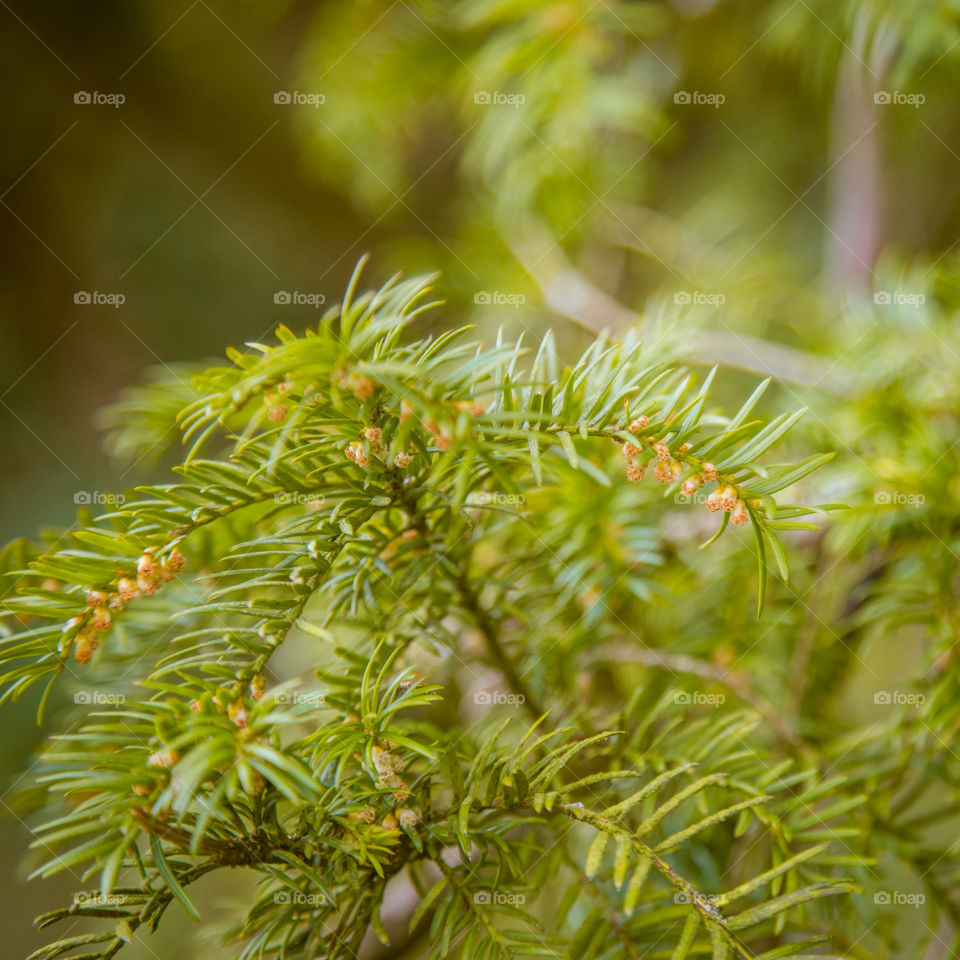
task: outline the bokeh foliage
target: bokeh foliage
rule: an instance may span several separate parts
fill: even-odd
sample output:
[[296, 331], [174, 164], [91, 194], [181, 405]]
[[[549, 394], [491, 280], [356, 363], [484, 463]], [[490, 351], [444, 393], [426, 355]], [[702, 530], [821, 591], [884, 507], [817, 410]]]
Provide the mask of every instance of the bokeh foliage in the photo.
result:
[[[652, 483], [605, 485], [582, 464], [542, 490], [527, 445], [514, 462], [531, 473], [487, 511], [479, 589], [505, 619], [508, 646], [531, 668], [534, 700], [574, 716], [575, 736], [626, 728], [629, 740], [595, 746], [584, 763], [659, 770], [697, 759], [697, 778], [722, 770], [776, 796], [766, 805], [671, 851], [682, 876], [705, 896], [761, 873], [797, 839], [833, 845], [771, 885], [851, 877], [859, 892], [790, 915], [843, 940], [820, 952], [881, 957], [957, 948], [956, 831], [957, 335], [957, 131], [955, 112], [957, 14], [954, 3], [509, 2], [246, 5], [235, 9], [114, 5], [97, 24], [75, 3], [17, 12], [68, 64], [25, 49], [22, 24], [7, 25], [8, 65], [25, 94], [7, 106], [21, 136], [7, 155], [11, 214], [4, 264], [11, 468], [4, 482], [25, 513], [64, 524], [4, 556], [12, 570], [61, 542], [76, 488], [125, 486], [149, 473], [156, 454], [179, 462], [174, 414], [212, 384], [191, 378], [220, 344], [261, 338], [281, 320], [299, 333], [316, 315], [273, 305], [276, 289], [322, 290], [332, 303], [359, 251], [373, 249], [375, 273], [442, 269], [443, 308], [416, 319], [415, 335], [474, 320], [485, 343], [553, 327], [562, 367], [607, 327], [654, 362], [720, 365], [703, 422], [715, 431], [767, 375], [774, 375], [755, 415], [811, 407], [776, 447], [790, 462], [838, 451], [800, 487], [808, 501], [848, 505], [781, 539], [790, 580], [770, 574], [764, 616], [756, 620], [757, 546], [729, 534], [703, 552], [696, 546], [713, 532], [703, 508], [661, 499]], [[599, 883], [573, 880], [586, 865], [588, 828], [571, 838], [572, 863], [509, 850], [499, 830], [530, 828], [521, 820], [476, 825], [509, 891], [524, 893], [558, 877], [579, 897], [541, 918], [550, 932], [579, 929], [583, 954], [622, 950], [645, 914], [670, 927], [697, 913], [654, 882], [630, 920], [610, 908], [637, 851], [615, 831], [593, 860]], [[124, 685], [172, 613], [242, 586], [229, 579], [159, 592], [120, 648], [93, 661], [106, 685]], [[473, 673], [425, 662], [442, 679], [444, 707], [417, 703], [411, 743], [440, 742], [470, 711], [449, 698]], [[193, 361], [155, 374], [155, 391], [134, 393], [107, 417], [116, 469], [88, 428], [91, 417], [143, 363]], [[514, 744], [499, 741], [482, 760], [491, 773], [475, 811], [517, 802]], [[176, 708], [158, 703], [133, 718], [132, 767], [110, 768], [105, 779], [142, 786], [143, 731], [167, 729]], [[194, 536], [190, 573], [213, 571], [228, 547], [256, 532], [215, 522]], [[373, 559], [377, 540], [349, 558], [370, 572], [337, 588], [358, 612], [387, 580]], [[278, 657], [277, 682], [313, 669], [322, 638], [294, 634], [290, 658]], [[125, 89], [128, 103], [115, 116], [77, 111], [74, 89]], [[196, 460], [182, 482], [230, 499], [240, 479]], [[302, 714], [270, 706], [263, 721], [284, 750], [301, 735]], [[125, 309], [76, 312], [73, 290], [125, 289]], [[324, 662], [324, 683], [347, 685], [340, 706], [365, 682], [348, 663]], [[54, 686], [46, 716], [61, 730], [85, 714]], [[693, 796], [702, 816], [735, 802], [728, 781]], [[276, 107], [277, 88], [323, 93], [319, 109]], [[236, 725], [207, 702], [202, 736], [235, 738]], [[227, 672], [248, 667], [206, 637], [189, 669], [217, 656]], [[498, 671], [482, 633], [466, 636], [469, 663]], [[288, 784], [272, 756], [260, 777], [277, 777], [302, 803], [318, 801], [307, 786]], [[164, 235], [193, 197], [180, 178], [199, 193], [218, 181], [207, 202]], [[881, 91], [924, 97], [922, 104], [874, 102]], [[280, 449], [252, 442], [243, 470]], [[719, 105], [685, 103], [682, 92], [724, 97]], [[47, 602], [66, 618], [75, 612], [59, 590]], [[705, 730], [742, 738], [732, 755]], [[16, 809], [25, 819], [44, 791], [31, 790]], [[538, 549], [517, 549], [525, 526], [535, 527]], [[316, 495], [293, 474], [282, 491]], [[49, 490], [31, 481], [49, 456]], [[927, 898], [919, 909], [896, 902], [896, 893]], [[384, 650], [364, 650], [365, 662], [382, 669]], [[708, 942], [709, 915], [687, 934]], [[278, 493], [258, 475], [254, 497]], [[63, 781], [84, 784], [84, 760]], [[452, 902], [449, 879], [432, 905]], [[760, 773], [789, 759], [795, 772]], [[43, 629], [29, 642], [57, 647]], [[239, 811], [248, 828], [263, 811]], [[254, 730], [265, 708], [248, 706]], [[31, 165], [68, 128], [62, 144]], [[268, 929], [272, 900], [257, 917]]]

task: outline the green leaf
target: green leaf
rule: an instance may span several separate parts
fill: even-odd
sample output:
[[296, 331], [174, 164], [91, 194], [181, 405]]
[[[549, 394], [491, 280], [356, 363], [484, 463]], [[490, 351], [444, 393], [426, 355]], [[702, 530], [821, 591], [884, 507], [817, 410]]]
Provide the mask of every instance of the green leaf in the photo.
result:
[[747, 509], [750, 515], [752, 528], [754, 533], [757, 552], [758, 572], [758, 600], [756, 616], [758, 622], [762, 614], [765, 603], [767, 583], [767, 570], [764, 538], [761, 526], [754, 511], [748, 504]]
[[201, 916], [180, 885], [163, 852], [161, 842], [156, 835], [150, 834], [150, 846], [153, 862], [169, 890], [186, 911], [195, 921], [200, 922]]
[[816, 883], [766, 902], [728, 918], [726, 922], [727, 928], [734, 931], [746, 929], [787, 910], [818, 898], [839, 895], [855, 891], [856, 887], [848, 882], [837, 882]]
[[828, 848], [829, 843], [824, 843], [812, 847], [793, 856], [767, 871], [729, 891], [717, 897], [714, 902], [721, 907], [735, 900], [746, 896], [771, 882], [776, 878], [793, 869], [800, 864], [817, 857]]
[[598, 832], [594, 838], [589, 848], [585, 864], [584, 872], [587, 877], [591, 879], [596, 876], [601, 864], [606, 849], [610, 839], [610, 835], [605, 832]]
[[694, 943], [695, 937], [700, 924], [700, 916], [696, 909], [690, 909], [688, 913], [681, 936], [674, 949], [671, 955], [671, 960], [686, 960]]
[[426, 914], [440, 895], [446, 888], [449, 882], [448, 877], [441, 877], [421, 900], [411, 916], [408, 926], [408, 932], [412, 935]]
[[558, 431], [557, 435], [560, 441], [571, 467], [574, 469], [579, 469], [579, 458], [573, 441], [569, 434], [565, 431]]

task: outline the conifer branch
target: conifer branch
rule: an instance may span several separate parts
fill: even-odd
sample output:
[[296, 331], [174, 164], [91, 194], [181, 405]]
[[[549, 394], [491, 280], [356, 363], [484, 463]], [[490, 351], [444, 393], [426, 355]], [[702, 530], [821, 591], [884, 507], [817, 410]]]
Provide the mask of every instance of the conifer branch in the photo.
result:
[[[280, 327], [276, 343], [229, 354], [233, 364], [196, 378], [194, 398], [178, 419], [188, 448], [177, 483], [142, 487], [111, 513], [65, 536], [59, 547], [20, 558], [5, 615], [12, 630], [0, 643], [0, 667], [11, 696], [56, 669], [117, 684], [127, 648], [142, 652], [141, 687], [52, 744], [43, 776], [50, 816], [40, 841], [54, 856], [37, 869], [44, 878], [70, 867], [100, 872], [102, 897], [117, 889], [138, 891], [88, 916], [116, 920], [120, 933], [100, 936], [97, 957], [113, 957], [141, 924], [155, 926], [169, 905], [200, 916], [184, 887], [213, 869], [244, 869], [264, 881], [254, 903], [233, 929], [244, 959], [279, 954], [295, 960], [355, 951], [371, 929], [383, 941], [386, 882], [419, 863], [435, 864], [440, 875], [409, 920], [427, 923], [430, 954], [566, 957], [586, 935], [628, 955], [667, 941], [683, 954], [710, 939], [743, 954], [754, 927], [815, 919], [821, 898], [852, 889], [835, 871], [825, 844], [811, 847], [818, 808], [814, 767], [788, 775], [775, 741], [753, 733], [757, 718], [730, 710], [681, 722], [682, 703], [626, 698], [612, 734], [593, 725], [602, 715], [579, 664], [605, 659], [624, 621], [649, 612], [661, 556], [650, 522], [660, 508], [642, 481], [649, 458], [657, 482], [687, 510], [699, 500], [723, 518], [718, 530], [753, 525], [764, 583], [766, 553], [784, 563], [776, 531], [793, 528], [812, 508], [778, 505], [774, 497], [825, 464], [825, 455], [764, 468], [758, 460], [793, 428], [801, 416], [783, 414], [767, 424], [752, 415], [765, 384], [730, 419], [707, 414], [708, 386], [643, 356], [638, 343], [597, 341], [580, 357], [564, 361], [550, 336], [533, 355], [520, 344], [469, 344], [464, 330], [416, 341], [406, 327], [425, 307], [426, 282], [394, 280], [379, 292], [350, 295], [304, 337]], [[486, 660], [502, 674], [511, 708], [522, 705], [535, 723], [510, 738], [496, 722], [497, 696], [486, 694], [490, 722], [467, 724], [445, 688], [457, 685], [462, 626], [479, 630]], [[749, 908], [729, 914], [691, 880], [687, 849], [720, 853], [731, 830], [764, 852], [754, 872], [731, 863], [743, 886], [759, 876]], [[573, 896], [589, 876], [599, 927], [593, 935], [562, 918], [547, 931], [522, 904], [552, 885], [567, 883]], [[681, 650], [630, 652], [638, 666], [726, 684], [772, 719], [771, 708], [734, 675]], [[276, 683], [273, 654], [293, 636], [310, 650], [312, 690]], [[581, 514], [583, 498], [599, 488], [596, 517], [622, 538], [591, 540]], [[581, 606], [582, 590], [617, 588], [613, 616]], [[585, 857], [570, 821], [596, 834]], [[828, 819], [849, 815], [863, 800], [850, 795]], [[553, 703], [569, 705], [569, 727], [547, 713]], [[612, 872], [602, 870], [607, 844], [617, 847]], [[531, 524], [528, 498], [551, 522]], [[45, 916], [44, 925], [84, 910]]]

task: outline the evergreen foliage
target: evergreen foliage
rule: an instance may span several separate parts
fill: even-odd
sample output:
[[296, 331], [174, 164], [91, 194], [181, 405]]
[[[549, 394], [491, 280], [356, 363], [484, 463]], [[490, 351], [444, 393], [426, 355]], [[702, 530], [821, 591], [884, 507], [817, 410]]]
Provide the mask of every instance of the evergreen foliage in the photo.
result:
[[[763, 608], [768, 562], [786, 579], [783, 531], [816, 529], [800, 517], [828, 510], [775, 502], [830, 457], [816, 454], [797, 463], [762, 463], [803, 412], [754, 419], [763, 383], [731, 419], [712, 412], [704, 385], [648, 355], [632, 335], [619, 345], [600, 338], [573, 362], [560, 357], [550, 335], [534, 349], [501, 340], [486, 348], [462, 330], [417, 340], [411, 327], [429, 306], [427, 280], [394, 280], [379, 291], [358, 295], [356, 275], [343, 303], [301, 337], [280, 326], [274, 343], [227, 351], [232, 364], [159, 389], [187, 402], [175, 417], [188, 449], [176, 483], [139, 488], [106, 514], [37, 545], [18, 540], [2, 556], [17, 591], [5, 600], [4, 697], [64, 681], [117, 699], [53, 737], [37, 779], [48, 819], [38, 831], [39, 877], [70, 871], [82, 886], [73, 905], [40, 918], [43, 927], [76, 916], [101, 921], [98, 930], [57, 941], [33, 957], [112, 957], [142, 928], [153, 929], [169, 908], [199, 917], [188, 888], [210, 872], [239, 867], [259, 875], [255, 902], [230, 932], [240, 957], [353, 957], [371, 928], [384, 942], [388, 881], [402, 872], [421, 894], [407, 925], [439, 957], [801, 956], [831, 937], [852, 950], [875, 909], [859, 892], [888, 823], [881, 794], [913, 770], [916, 800], [931, 778], [950, 776], [920, 720], [860, 733], [841, 749], [808, 741], [754, 681], [701, 656], [703, 639], [685, 621], [703, 601], [742, 610], [754, 590]], [[668, 504], [719, 515], [715, 537], [751, 527], [685, 610], [668, 573], [683, 577], [684, 562], [657, 535], [658, 479]], [[177, 403], [148, 404], [135, 392], [113, 416], [117, 449], [139, 450]], [[291, 640], [308, 651], [312, 675], [280, 681], [271, 658]], [[774, 657], [763, 626], [745, 622], [763, 656]], [[665, 606], [672, 621], [668, 642], [656, 626]], [[760, 562], [752, 577], [739, 561]], [[648, 459], [656, 476], [640, 479]]]
[[[300, 86], [325, 94], [324, 109], [296, 114], [338, 202], [395, 219], [380, 247], [393, 262], [444, 264], [456, 315], [488, 330], [495, 314], [475, 286], [512, 290], [514, 326], [541, 329], [558, 315], [581, 324], [570, 336], [527, 343], [438, 327], [428, 278], [401, 280], [364, 294], [359, 276], [315, 329], [228, 351], [229, 366], [164, 368], [106, 412], [109, 452], [129, 464], [177, 457], [176, 481], [118, 492], [107, 512], [0, 550], [0, 701], [32, 696], [51, 734], [20, 803], [34, 826], [33, 876], [69, 875], [76, 897], [37, 922], [56, 939], [30, 959], [106, 960], [166, 923], [208, 919], [202, 888], [239, 871], [253, 893], [220, 934], [241, 960], [382, 956], [623, 958], [960, 957], [960, 738], [957, 584], [960, 580], [960, 353], [951, 103], [957, 48], [955, 4], [848, 0], [755, 4], [372, 0], [324, 8], [301, 55]], [[844, 203], [875, 176], [886, 205], [910, 214], [883, 225], [875, 195]], [[930, 114], [874, 99], [891, 90], [929, 97]], [[678, 359], [738, 367], [736, 379], [714, 369], [699, 383]], [[726, 98], [724, 111], [682, 100], [692, 90]], [[850, 277], [831, 262], [831, 243], [856, 261]], [[725, 417], [710, 392], [741, 396]], [[930, 250], [929, 261], [901, 266], [910, 248]]]

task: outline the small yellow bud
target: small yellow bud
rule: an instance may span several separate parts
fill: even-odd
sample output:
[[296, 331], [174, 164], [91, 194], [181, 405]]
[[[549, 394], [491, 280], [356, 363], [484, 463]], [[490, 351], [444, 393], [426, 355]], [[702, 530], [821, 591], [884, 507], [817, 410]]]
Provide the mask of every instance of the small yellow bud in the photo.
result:
[[96, 633], [80, 633], [76, 639], [74, 650], [74, 659], [79, 664], [87, 664], [91, 659], [93, 654], [99, 646], [99, 641]]
[[94, 609], [93, 615], [88, 623], [91, 630], [102, 632], [109, 629], [112, 622], [112, 618], [109, 610], [105, 607], [98, 607]]
[[358, 399], [363, 400], [369, 399], [373, 394], [376, 388], [375, 382], [366, 377], [358, 374], [351, 374], [347, 380], [347, 385]]
[[718, 488], [717, 493], [721, 509], [727, 512], [733, 511], [739, 499], [738, 491], [735, 487], [729, 484], [725, 484]]
[[151, 766], [166, 768], [170, 768], [174, 766], [180, 758], [179, 752], [172, 748], [164, 748], [155, 752], [148, 757], [147, 764]]
[[659, 462], [655, 468], [654, 479], [658, 482], [665, 484], [669, 484], [677, 481], [682, 473], [682, 465], [676, 461], [669, 459], [665, 462]]
[[136, 582], [130, 578], [126, 577], [121, 577], [118, 581], [117, 588], [120, 598], [124, 602], [139, 598], [141, 596], [141, 592]]
[[248, 714], [245, 704], [241, 701], [233, 701], [228, 708], [228, 717], [239, 727], [246, 727], [247, 724]]
[[364, 449], [362, 442], [356, 441], [349, 444], [345, 451], [345, 456], [363, 469], [369, 466], [369, 458]]
[[662, 443], [658, 442], [653, 444], [653, 448], [655, 452], [658, 462], [665, 463], [671, 460], [671, 455], [669, 449]]

